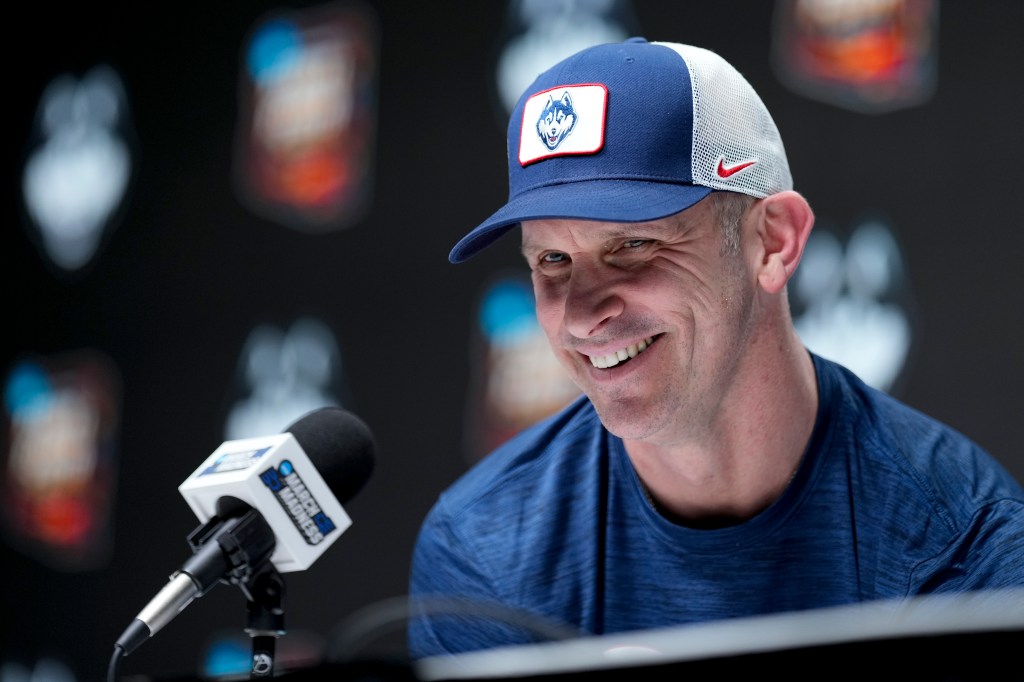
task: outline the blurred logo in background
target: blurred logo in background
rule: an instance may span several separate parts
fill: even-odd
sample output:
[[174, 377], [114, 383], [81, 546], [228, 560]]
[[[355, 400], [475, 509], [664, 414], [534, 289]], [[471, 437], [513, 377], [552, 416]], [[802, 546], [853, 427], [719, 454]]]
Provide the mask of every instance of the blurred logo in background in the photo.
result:
[[520, 96], [538, 75], [562, 59], [584, 48], [603, 43], [620, 42], [640, 31], [633, 14], [631, 3], [626, 0], [511, 0], [508, 4], [499, 42], [495, 75], [495, 83], [502, 127], [507, 120]]
[[115, 487], [121, 384], [120, 375], [108, 357], [90, 350], [49, 357], [22, 358], [10, 368], [3, 388], [7, 431], [3, 464], [3, 493], [4, 529], [10, 545], [57, 570], [74, 571], [103, 567], [112, 548], [112, 511]]
[[498, 277], [485, 288], [478, 307], [476, 333], [473, 340], [474, 356], [471, 363], [471, 387], [466, 424], [469, 462], [475, 462], [523, 428], [556, 412], [581, 394], [579, 389], [568, 377], [551, 350], [546, 337], [537, 320], [531, 282], [524, 276], [508, 275]]
[[348, 226], [365, 213], [372, 193], [371, 170], [375, 146], [377, 41], [375, 16], [361, 4], [342, 2], [272, 15], [258, 23], [245, 46], [235, 164], [236, 184], [244, 202], [252, 211], [300, 231], [322, 233]]
[[780, 80], [793, 90], [810, 98], [863, 113], [880, 113], [921, 104], [930, 98], [936, 86], [938, 0], [776, 0], [772, 49], [775, 69]]
[[894, 392], [905, 366], [913, 338], [913, 302], [902, 252], [890, 227], [881, 219], [869, 219], [858, 223], [846, 239], [828, 225], [817, 226], [812, 231], [789, 289], [797, 332], [809, 350], [843, 364], [868, 384], [885, 391]]
[[[251, 676], [253, 663], [253, 644], [251, 636], [235, 631], [219, 630], [208, 637], [201, 653], [198, 669], [203, 679], [211, 680], [224, 679], [246, 679]], [[300, 671], [324, 663], [325, 640], [321, 634], [307, 630], [288, 629], [287, 636], [278, 639], [275, 648], [275, 668], [284, 671]]]
[[80, 78], [70, 74], [59, 75], [44, 89], [39, 102], [22, 178], [23, 199], [30, 227], [29, 232], [49, 264], [62, 273], [77, 273], [90, 264], [108, 234], [113, 230], [116, 217], [127, 193], [132, 174], [134, 135], [121, 79], [112, 68], [100, 64]]
[[327, 406], [347, 406], [348, 389], [344, 378], [341, 352], [333, 333], [325, 323], [312, 317], [296, 319], [287, 329], [269, 323], [258, 325], [251, 330], [240, 353], [236, 379], [225, 425], [225, 440], [234, 440], [278, 433], [302, 416], [315, 409]]
[[59, 658], [49, 655], [45, 655], [40, 658], [31, 662], [22, 660], [12, 660], [0, 661], [0, 682], [74, 682], [78, 679], [68, 664]]

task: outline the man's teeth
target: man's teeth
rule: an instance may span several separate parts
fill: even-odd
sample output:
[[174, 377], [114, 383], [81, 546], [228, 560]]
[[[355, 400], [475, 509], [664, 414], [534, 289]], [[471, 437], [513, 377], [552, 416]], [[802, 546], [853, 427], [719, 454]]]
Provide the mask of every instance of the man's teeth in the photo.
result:
[[635, 357], [652, 343], [654, 337], [650, 337], [638, 343], [619, 350], [615, 352], [601, 356], [590, 356], [591, 364], [597, 368], [607, 368], [612, 367], [628, 359]]

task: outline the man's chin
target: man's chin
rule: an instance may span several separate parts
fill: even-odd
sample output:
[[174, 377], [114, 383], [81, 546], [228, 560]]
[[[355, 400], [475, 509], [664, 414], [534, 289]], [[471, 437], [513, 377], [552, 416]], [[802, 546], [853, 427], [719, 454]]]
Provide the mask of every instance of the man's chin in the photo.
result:
[[657, 433], [659, 429], [656, 420], [652, 418], [652, 412], [645, 402], [639, 400], [619, 401], [596, 401], [591, 398], [603, 426], [611, 433], [625, 440], [641, 440], [648, 438]]

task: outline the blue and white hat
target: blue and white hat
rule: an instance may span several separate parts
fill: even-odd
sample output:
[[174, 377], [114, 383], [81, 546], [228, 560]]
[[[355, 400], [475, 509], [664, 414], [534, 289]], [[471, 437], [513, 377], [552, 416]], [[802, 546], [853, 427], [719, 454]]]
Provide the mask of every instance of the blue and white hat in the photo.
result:
[[582, 50], [541, 74], [520, 98], [508, 126], [509, 202], [460, 240], [448, 255], [452, 264], [467, 260], [524, 219], [569, 218], [621, 222], [656, 220], [689, 208], [715, 190], [730, 190], [762, 198], [793, 187], [783, 143], [772, 118], [755, 90], [735, 68], [712, 51], [692, 46], [634, 38], [624, 42], [599, 45]]

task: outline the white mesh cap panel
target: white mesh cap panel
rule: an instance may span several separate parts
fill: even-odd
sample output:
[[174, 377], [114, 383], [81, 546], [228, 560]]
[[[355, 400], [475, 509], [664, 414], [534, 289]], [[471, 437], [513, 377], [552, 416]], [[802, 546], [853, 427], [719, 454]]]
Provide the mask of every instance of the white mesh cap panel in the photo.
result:
[[694, 116], [692, 162], [693, 179], [695, 183], [716, 189], [736, 191], [762, 198], [774, 193], [792, 188], [792, 180], [783, 144], [773, 119], [754, 89], [736, 69], [715, 53], [702, 48], [674, 43], [658, 42], [679, 53], [690, 71]]

